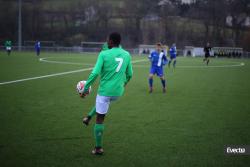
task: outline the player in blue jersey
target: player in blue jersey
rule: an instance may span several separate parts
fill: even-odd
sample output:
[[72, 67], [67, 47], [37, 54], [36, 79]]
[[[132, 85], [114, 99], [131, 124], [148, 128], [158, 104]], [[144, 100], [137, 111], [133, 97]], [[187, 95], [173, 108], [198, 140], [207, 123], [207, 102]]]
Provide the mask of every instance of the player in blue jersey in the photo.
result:
[[159, 42], [156, 46], [156, 50], [152, 52], [149, 56], [150, 62], [151, 60], [151, 65], [149, 77], [149, 92], [152, 93], [153, 91], [153, 76], [156, 74], [161, 80], [161, 82], [163, 87], [163, 91], [165, 94], [166, 90], [166, 82], [164, 77], [164, 73], [163, 66], [167, 63], [167, 59], [163, 50], [162, 51], [162, 46]]
[[41, 47], [40, 41], [36, 41], [35, 46], [36, 55], [39, 56], [40, 55], [40, 51]]
[[168, 65], [169, 69], [172, 61], [173, 61], [173, 65], [174, 69], [176, 65], [176, 60], [177, 52], [176, 45], [175, 42], [169, 50], [170, 54], [170, 59]]

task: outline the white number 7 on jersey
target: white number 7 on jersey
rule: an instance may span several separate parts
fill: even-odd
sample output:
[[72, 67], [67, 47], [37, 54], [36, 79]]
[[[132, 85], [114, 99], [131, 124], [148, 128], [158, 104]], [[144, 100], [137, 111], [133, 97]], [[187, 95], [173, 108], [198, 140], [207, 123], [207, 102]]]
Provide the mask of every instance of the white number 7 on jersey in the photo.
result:
[[116, 69], [116, 72], [120, 72], [119, 71], [123, 63], [123, 59], [121, 58], [115, 58], [115, 61], [119, 62], [119, 63]]

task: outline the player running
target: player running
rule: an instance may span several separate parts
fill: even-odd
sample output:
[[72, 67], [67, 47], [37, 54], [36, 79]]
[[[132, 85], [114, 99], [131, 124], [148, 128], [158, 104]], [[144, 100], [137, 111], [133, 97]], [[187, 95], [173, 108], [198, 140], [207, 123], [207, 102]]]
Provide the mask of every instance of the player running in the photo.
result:
[[210, 43], [207, 43], [205, 47], [204, 46], [205, 58], [203, 59], [203, 63], [205, 60], [207, 65], [208, 65], [210, 60], [209, 61], [210, 53], [210, 52], [212, 48], [210, 47]]
[[176, 60], [177, 52], [176, 45], [175, 42], [169, 50], [170, 54], [170, 59], [168, 65], [169, 69], [172, 61], [173, 61], [173, 66], [175, 69], [176, 65]]
[[5, 42], [5, 46], [8, 56], [10, 56], [12, 48], [12, 42], [10, 40], [6, 40]]
[[156, 73], [161, 80], [162, 85], [163, 89], [163, 93], [167, 92], [166, 91], [166, 82], [164, 77], [164, 73], [163, 66], [167, 63], [167, 59], [163, 50], [162, 51], [162, 47], [161, 43], [157, 43], [159, 44], [156, 44], [156, 50], [152, 52], [149, 56], [150, 62], [151, 60], [151, 65], [149, 77], [149, 93], [152, 93], [153, 91], [153, 77]]
[[84, 88], [84, 92], [79, 96], [84, 97], [88, 94], [89, 87], [94, 83], [99, 74], [101, 76], [98, 91], [96, 98], [96, 104], [94, 108], [89, 112], [87, 117], [83, 118], [83, 123], [88, 125], [90, 120], [96, 113], [96, 123], [94, 127], [95, 147], [92, 153], [96, 155], [100, 155], [103, 154], [102, 141], [103, 134], [104, 128], [104, 118], [108, 111], [109, 106], [111, 101], [115, 101], [121, 96], [123, 95], [125, 85], [128, 83], [132, 76], [133, 72], [131, 62], [130, 53], [119, 47], [121, 39], [120, 33], [111, 33], [109, 37], [108, 44], [110, 49], [105, 51], [100, 52], [96, 63], [94, 68], [89, 76], [89, 77]]

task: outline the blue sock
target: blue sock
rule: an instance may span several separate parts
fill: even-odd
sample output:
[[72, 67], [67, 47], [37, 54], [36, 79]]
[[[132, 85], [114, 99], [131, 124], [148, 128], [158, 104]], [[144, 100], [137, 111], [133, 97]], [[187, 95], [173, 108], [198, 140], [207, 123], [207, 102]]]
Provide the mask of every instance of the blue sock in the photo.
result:
[[161, 82], [164, 89], [166, 85], [166, 80], [164, 79], [165, 80], [161, 80]]
[[149, 85], [152, 89], [153, 85], [153, 79], [151, 78], [149, 78]]
[[174, 60], [173, 65], [174, 68], [176, 65], [176, 60]]

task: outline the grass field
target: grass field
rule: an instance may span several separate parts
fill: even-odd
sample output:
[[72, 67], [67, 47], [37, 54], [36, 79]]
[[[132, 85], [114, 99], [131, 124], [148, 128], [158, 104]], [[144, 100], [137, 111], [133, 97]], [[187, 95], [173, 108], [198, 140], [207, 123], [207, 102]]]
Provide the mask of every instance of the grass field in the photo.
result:
[[[89, 127], [82, 126], [82, 116], [87, 114], [94, 103], [97, 90], [98, 82], [93, 85], [93, 92], [85, 99], [80, 99], [76, 93], [75, 88], [77, 82], [88, 77], [89, 70], [66, 74], [61, 72], [66, 72], [90, 68], [95, 62], [97, 56], [93, 54], [49, 53], [42, 53], [42, 62], [32, 53], [13, 53], [9, 58], [4, 52], [0, 52], [0, 166], [34, 166], [41, 167], [62, 166], [75, 167], [79, 166], [86, 167], [98, 166], [107, 167], [127, 167], [140, 166], [144, 167], [177, 166], [219, 166], [229, 166], [233, 167], [246, 166], [250, 165], [250, 155], [229, 156], [224, 154], [224, 146], [229, 145], [250, 145], [250, 59], [212, 59], [209, 67], [205, 66], [200, 58], [178, 58], [176, 71], [166, 68], [165, 73], [167, 78], [168, 90], [167, 94], [162, 93], [159, 79], [155, 78], [153, 94], [149, 94], [147, 80], [149, 65], [145, 57], [134, 56], [133, 60], [143, 60], [134, 63], [134, 77], [126, 88], [124, 96], [118, 101], [112, 104], [105, 121], [104, 142], [105, 155], [100, 157], [92, 156], [90, 152], [94, 145], [93, 133], [93, 121]], [[10, 84], [6, 81], [16, 81]], [[26, 78], [30, 79], [22, 81]]]

